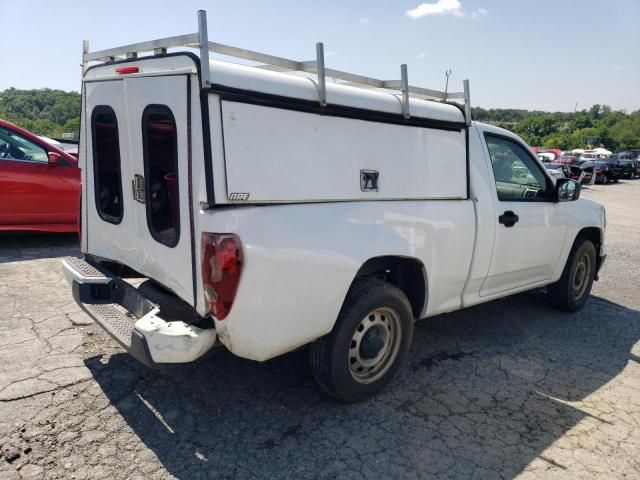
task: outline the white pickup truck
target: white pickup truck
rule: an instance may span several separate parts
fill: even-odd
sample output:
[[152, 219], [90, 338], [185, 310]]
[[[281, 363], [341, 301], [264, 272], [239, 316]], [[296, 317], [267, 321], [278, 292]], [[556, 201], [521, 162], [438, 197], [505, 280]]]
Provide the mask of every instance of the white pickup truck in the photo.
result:
[[[77, 303], [133, 356], [148, 366], [194, 361], [219, 344], [240, 357], [262, 361], [308, 345], [313, 374], [324, 391], [344, 401], [357, 401], [372, 395], [389, 383], [408, 356], [415, 321], [546, 285], [551, 304], [573, 312], [584, 305], [605, 257], [605, 211], [599, 204], [579, 198], [580, 185], [570, 179], [553, 180], [525, 143], [511, 132], [471, 121], [468, 81], [462, 93], [439, 92], [410, 86], [405, 65], [399, 81], [384, 81], [325, 68], [322, 44], [318, 44], [316, 61], [298, 62], [207, 41], [205, 12], [200, 12], [200, 27], [196, 33], [91, 53], [85, 43], [80, 160], [83, 181], [81, 246], [85, 258], [67, 258], [62, 265]], [[209, 59], [210, 51], [243, 58], [248, 66]], [[167, 47], [199, 47], [199, 56], [185, 52], [167, 53]]]

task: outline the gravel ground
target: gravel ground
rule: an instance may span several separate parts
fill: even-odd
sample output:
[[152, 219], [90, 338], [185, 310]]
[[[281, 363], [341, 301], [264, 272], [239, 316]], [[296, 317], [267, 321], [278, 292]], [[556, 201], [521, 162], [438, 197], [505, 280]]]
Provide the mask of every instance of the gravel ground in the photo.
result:
[[366, 403], [343, 406], [323, 397], [314, 387], [303, 350], [262, 364], [239, 359], [220, 348], [197, 363], [150, 371], [136, 363], [78, 309], [60, 272], [60, 257], [79, 253], [73, 236], [3, 235], [0, 241], [0, 479], [37, 478], [92, 479], [237, 478], [611, 478], [640, 479], [640, 221], [637, 217], [640, 203], [640, 180], [586, 188], [583, 195], [606, 204], [608, 211], [608, 258], [593, 297], [582, 313], [566, 314], [550, 309], [542, 292], [523, 294], [421, 322], [417, 325], [411, 362], [390, 389]]

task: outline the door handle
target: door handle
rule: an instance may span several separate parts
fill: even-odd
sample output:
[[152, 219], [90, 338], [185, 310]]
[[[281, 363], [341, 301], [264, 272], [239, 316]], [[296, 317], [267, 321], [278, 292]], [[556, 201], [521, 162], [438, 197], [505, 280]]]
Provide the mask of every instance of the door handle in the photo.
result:
[[145, 202], [145, 181], [143, 176], [136, 173], [132, 182], [133, 198], [137, 201], [144, 204]]
[[504, 226], [508, 228], [514, 226], [519, 220], [519, 216], [517, 215], [512, 211], [506, 211], [501, 215], [499, 217], [499, 223], [504, 225]]

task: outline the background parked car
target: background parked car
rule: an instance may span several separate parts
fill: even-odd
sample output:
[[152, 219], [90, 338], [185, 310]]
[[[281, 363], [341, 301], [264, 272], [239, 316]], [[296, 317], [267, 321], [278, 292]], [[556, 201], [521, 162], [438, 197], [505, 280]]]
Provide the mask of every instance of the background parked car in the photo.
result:
[[[585, 172], [578, 166], [573, 166], [562, 163], [553, 162], [551, 163], [544, 163], [545, 167], [548, 171], [555, 179], [562, 178], [569, 178], [573, 180], [577, 181], [581, 183], [585, 183]], [[589, 175], [589, 180], [591, 179], [591, 175]]]
[[607, 160], [611, 168], [618, 178], [624, 178], [633, 179], [636, 171], [636, 165], [635, 160], [628, 155], [620, 154], [614, 154]]
[[58, 232], [74, 232], [78, 230], [80, 191], [80, 170], [74, 157], [16, 125], [0, 119], [0, 231], [24, 230]]
[[546, 156], [549, 156], [549, 161], [558, 163], [562, 162], [558, 162], [558, 158], [562, 155], [562, 150], [558, 149], [546, 149], [538, 151], [538, 154], [542, 154]]
[[568, 178], [569, 173], [566, 165], [557, 163], [543, 163], [544, 166], [554, 179], [564, 178]]
[[[585, 181], [586, 176], [585, 172], [578, 166], [572, 165], [566, 165], [565, 163], [565, 167], [569, 170], [569, 178], [578, 182], [582, 184], [589, 182]], [[566, 177], [566, 172], [565, 175]]]
[[635, 165], [636, 169], [635, 174], [636, 176], [640, 176], [640, 149], [632, 149], [630, 150], [622, 153], [628, 154], [632, 158], [635, 160]]
[[580, 155], [579, 160], [580, 161], [595, 161], [599, 160], [599, 155], [591, 152], [585, 152]]
[[617, 153], [611, 156], [614, 158], [618, 158], [631, 161], [633, 165], [633, 170], [634, 176], [640, 176], [640, 150], [633, 150], [627, 151]]
[[608, 162], [599, 160], [594, 163], [594, 172], [596, 176], [595, 183], [605, 184], [612, 181], [617, 183], [618, 178], [614, 171], [611, 168]]
[[583, 171], [583, 176], [581, 182], [583, 184], [593, 185], [595, 183], [596, 177], [594, 174], [594, 167], [595, 163], [590, 161], [582, 162], [585, 165], [579, 164], [581, 165], [573, 165], [572, 168], [578, 168]]
[[[50, 139], [52, 144], [56, 147], [73, 156], [78, 159], [78, 146], [79, 142], [74, 140], [62, 139]], [[47, 138], [42, 138], [45, 140]]]
[[569, 165], [578, 165], [579, 161], [578, 162], [579, 157], [580, 156], [569, 153], [565, 153], [561, 155], [556, 159], [555, 163], [563, 163]]
[[542, 162], [554, 162], [556, 158], [556, 154], [552, 152], [539, 152], [538, 151], [537, 156]]

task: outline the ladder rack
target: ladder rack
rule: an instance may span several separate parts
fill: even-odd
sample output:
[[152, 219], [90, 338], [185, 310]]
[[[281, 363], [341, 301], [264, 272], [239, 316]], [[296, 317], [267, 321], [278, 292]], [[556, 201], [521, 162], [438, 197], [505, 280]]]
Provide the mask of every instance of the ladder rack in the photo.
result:
[[206, 11], [198, 10], [198, 32], [142, 42], [94, 52], [89, 52], [89, 42], [85, 40], [83, 44], [82, 69], [84, 75], [90, 62], [112, 62], [117, 60], [138, 58], [138, 53], [151, 52], [155, 55], [166, 54], [169, 48], [193, 48], [199, 50], [201, 65], [201, 85], [203, 89], [210, 88], [212, 83], [209, 65], [210, 52], [259, 63], [254, 68], [283, 72], [305, 72], [317, 75], [316, 87], [318, 91], [318, 101], [322, 106], [326, 106], [326, 77], [341, 80], [341, 84], [361, 88], [374, 88], [398, 91], [402, 93], [402, 113], [405, 118], [410, 118], [410, 98], [415, 98], [438, 101], [463, 100], [466, 124], [471, 125], [471, 115], [469, 81], [464, 79], [464, 92], [451, 92], [434, 90], [410, 85], [408, 81], [407, 64], [401, 65], [399, 80], [382, 80], [325, 67], [323, 43], [316, 43], [316, 59], [309, 61], [297, 61], [219, 43], [208, 41]]

